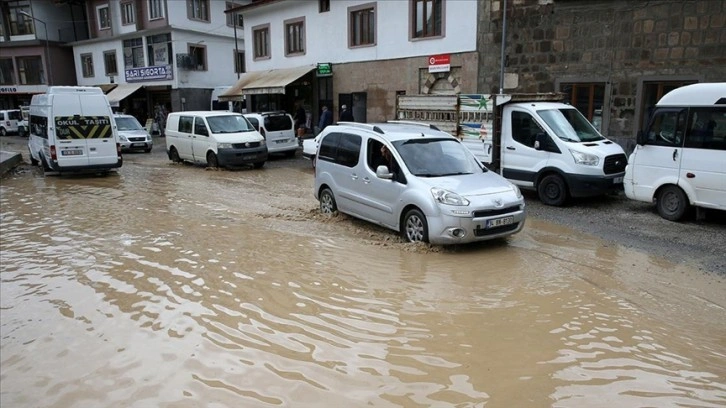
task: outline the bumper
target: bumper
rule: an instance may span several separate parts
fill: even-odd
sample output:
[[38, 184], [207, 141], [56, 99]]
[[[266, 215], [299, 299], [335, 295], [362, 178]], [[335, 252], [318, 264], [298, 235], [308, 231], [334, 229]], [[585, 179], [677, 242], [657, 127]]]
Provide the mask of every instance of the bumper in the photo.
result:
[[219, 166], [238, 166], [265, 162], [268, 158], [268, 152], [267, 147], [263, 146], [263, 147], [244, 149], [219, 149], [217, 155]]
[[299, 149], [299, 145], [296, 138], [295, 138], [290, 141], [286, 141], [283, 143], [271, 143], [267, 145], [268, 153], [270, 154], [281, 153], [285, 153], [298, 150]]
[[[526, 215], [526, 211], [522, 209], [516, 212], [487, 217], [474, 218], [468, 217], [459, 217], [450, 215], [442, 214], [436, 217], [427, 217], [429, 229], [429, 243], [434, 244], [446, 245], [449, 244], [462, 244], [488, 240], [508, 236], [517, 233], [522, 230], [525, 223]], [[511, 217], [511, 222], [504, 225], [487, 228], [488, 221], [501, 219]]]
[[122, 150], [126, 151], [133, 150], [148, 150], [152, 148], [153, 147], [153, 143], [152, 141], [148, 141], [146, 142], [120, 142], [120, 146]]
[[602, 195], [613, 192], [623, 191], [623, 186], [624, 172], [614, 174], [605, 176], [591, 176], [567, 174], [566, 180], [571, 197], [586, 197]]
[[119, 158], [115, 163], [99, 164], [80, 166], [60, 166], [57, 161], [51, 161], [48, 164], [51, 170], [61, 173], [68, 172], [77, 173], [92, 172], [109, 170], [122, 167], [123, 159]]

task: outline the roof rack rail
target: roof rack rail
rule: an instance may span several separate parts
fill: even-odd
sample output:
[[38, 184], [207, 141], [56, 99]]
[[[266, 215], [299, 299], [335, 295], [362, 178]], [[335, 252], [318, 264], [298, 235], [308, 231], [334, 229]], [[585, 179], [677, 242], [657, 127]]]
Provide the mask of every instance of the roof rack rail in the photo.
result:
[[385, 134], [385, 132], [379, 127], [375, 125], [364, 123], [354, 122], [340, 121], [342, 122], [337, 122], [337, 125], [341, 125], [352, 126], [366, 129], [371, 130], [377, 133], [381, 134]]
[[386, 122], [388, 123], [399, 124], [406, 124], [411, 125], [424, 126], [429, 128], [433, 130], [440, 131], [440, 129], [436, 126], [432, 124], [419, 122], [411, 121], [394, 120], [390, 120]]

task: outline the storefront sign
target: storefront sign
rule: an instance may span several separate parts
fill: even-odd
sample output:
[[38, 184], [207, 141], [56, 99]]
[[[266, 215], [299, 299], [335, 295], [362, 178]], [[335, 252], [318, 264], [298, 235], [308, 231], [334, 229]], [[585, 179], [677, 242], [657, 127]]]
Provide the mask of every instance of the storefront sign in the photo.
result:
[[156, 66], [140, 68], [131, 68], [125, 70], [125, 74], [126, 82], [156, 81], [169, 80], [173, 79], [173, 71], [171, 65], [165, 65], [161, 66]]
[[5, 85], [0, 87], [0, 94], [32, 94], [43, 93], [47, 92], [47, 85]]
[[330, 63], [318, 63], [317, 65], [316, 76], [319, 77], [329, 77], [333, 76], [332, 68], [332, 64]]
[[438, 55], [433, 55], [429, 57], [429, 73], [442, 72], [450, 72], [450, 54], [440, 54]]

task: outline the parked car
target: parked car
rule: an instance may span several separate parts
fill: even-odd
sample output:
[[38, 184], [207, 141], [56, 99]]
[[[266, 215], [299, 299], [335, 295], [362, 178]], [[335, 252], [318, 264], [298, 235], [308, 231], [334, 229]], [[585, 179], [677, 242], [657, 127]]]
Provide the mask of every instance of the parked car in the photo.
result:
[[470, 151], [456, 138], [429, 125], [404, 123], [353, 124], [347, 123], [327, 127], [320, 135], [313, 194], [319, 200], [321, 212], [328, 214], [338, 211], [398, 231], [407, 242], [421, 241], [436, 244], [457, 244], [503, 237], [519, 232], [523, 227], [526, 217], [524, 200], [518, 187], [482, 165]]
[[316, 158], [319, 142], [320, 135], [313, 138], [305, 139], [302, 142], [302, 156], [307, 159], [311, 160], [312, 166], [315, 169]]
[[12, 109], [10, 110], [0, 110], [0, 136], [5, 136], [12, 133], [13, 134], [18, 133], [18, 124], [22, 119], [20, 110], [16, 109]]
[[153, 141], [147, 130], [142, 126], [134, 116], [123, 114], [115, 114], [114, 118], [117, 128], [119, 136], [119, 140], [122, 151], [142, 150], [147, 153], [151, 152], [153, 145]]
[[262, 113], [247, 113], [243, 114], [260, 134], [265, 138], [269, 154], [282, 153], [289, 157], [294, 156], [299, 147], [299, 143], [294, 131], [294, 122], [292, 116], [284, 112], [264, 112]]

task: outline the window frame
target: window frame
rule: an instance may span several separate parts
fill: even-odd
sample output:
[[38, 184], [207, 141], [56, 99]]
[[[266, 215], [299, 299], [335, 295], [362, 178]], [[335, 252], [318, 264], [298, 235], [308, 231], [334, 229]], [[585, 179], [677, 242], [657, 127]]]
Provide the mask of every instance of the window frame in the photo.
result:
[[93, 60], [93, 53], [84, 53], [79, 55], [80, 59], [82, 75], [85, 78], [90, 78], [95, 77], [94, 71]]
[[233, 51], [234, 71], [236, 73], [246, 73], [245, 54], [244, 50], [240, 51], [241, 50], [234, 50], [233, 48], [232, 53]]
[[[7, 14], [9, 26], [9, 36], [35, 35], [35, 26], [34, 21], [32, 18], [20, 13], [20, 10], [32, 15], [32, 11], [29, 4], [11, 3], [8, 4], [8, 14]], [[22, 33], [18, 28], [22, 26], [23, 28]]]
[[[284, 31], [283, 36], [284, 38], [285, 56], [297, 56], [306, 54], [306, 31], [305, 16], [295, 18], [286, 20], [283, 23]], [[291, 43], [297, 43], [297, 46], [302, 49], [291, 50]], [[290, 33], [289, 29], [293, 29], [296, 27], [298, 28], [297, 32]], [[297, 38], [290, 39], [291, 35], [292, 36]]]
[[1, 57], [0, 62], [6, 64], [9, 60], [9, 71], [5, 70], [8, 74], [7, 76], [2, 74], [3, 70], [2, 71], [3, 64], [0, 64], [0, 85], [12, 85], [16, 84], [15, 77], [16, 77], [15, 66], [15, 62], [12, 57]]
[[135, 4], [131, 0], [126, 2], [121, 2], [120, 5], [121, 21], [122, 25], [130, 25], [135, 24], [136, 20], [135, 9]]
[[[238, 29], [244, 29], [244, 24], [243, 15], [238, 12], [234, 13], [226, 13], [226, 25], [229, 27], [235, 27], [235, 22]], [[234, 3], [230, 2], [226, 2], [225, 6], [227, 10], [238, 7], [241, 5]]]
[[[446, 24], [446, 0], [409, 0], [409, 41], [416, 41], [445, 38], [446, 34], [445, 32]], [[422, 35], [417, 35], [417, 5], [422, 3], [424, 10], [424, 14], [428, 4], [434, 7], [436, 1], [440, 1], [440, 6], [439, 15], [440, 23], [438, 29], [440, 33], [436, 34], [436, 27], [434, 27], [434, 34], [429, 34], [425, 33], [426, 29], [426, 24], [422, 22]]]
[[[104, 4], [102, 5], [96, 6], [97, 27], [99, 31], [111, 30], [111, 24], [110, 9], [109, 4]], [[106, 26], [102, 25], [104, 20], [102, 14], [105, 10], [105, 20]]]
[[[134, 38], [128, 39], [122, 41], [122, 50], [124, 61], [124, 69], [135, 68], [140, 68], [146, 66], [146, 58], [144, 50], [144, 44], [143, 37]], [[135, 52], [139, 49], [141, 50], [141, 60], [139, 64], [140, 65], [136, 65], [136, 56]], [[130, 57], [131, 65], [127, 64], [126, 50], [127, 48], [131, 50], [131, 55]], [[129, 46], [125, 44], [132, 42], [140, 42], [140, 44], [133, 44]]]
[[[18, 84], [23, 85], [38, 85], [47, 84], [47, 77], [42, 57], [39, 55], [31, 55], [27, 56], [20, 56], [15, 59], [16, 66], [18, 77]], [[28, 70], [31, 75], [37, 70], [31, 69], [34, 67], [25, 67], [24, 61], [35, 60], [39, 68], [37, 82], [29, 82], [27, 78], [28, 76]]]
[[320, 0], [318, 1], [319, 9], [319, 13], [329, 12], [330, 10], [330, 0]]
[[[207, 52], [207, 46], [199, 43], [187, 43], [187, 50], [188, 54], [192, 57], [192, 60], [196, 63], [192, 69], [194, 71], [208, 71]], [[196, 58], [194, 49], [198, 49], [202, 50], [203, 55], [202, 67], [201, 69], [198, 68], [200, 64], [199, 63], [200, 61]]]
[[[207, 23], [211, 22], [211, 14], [210, 9], [211, 5], [210, 0], [187, 0], [187, 18], [191, 21], [203, 22]], [[197, 11], [201, 16], [195, 15]], [[204, 15], [206, 12], [206, 16]]]
[[[116, 50], [108, 50], [103, 52], [104, 68], [106, 76], [118, 75], [118, 64], [116, 54]], [[113, 58], [114, 71], [109, 71], [109, 61], [107, 57], [112, 56]]]
[[[268, 23], [266, 24], [260, 25], [252, 27], [253, 53], [253, 60], [266, 60], [271, 58], [270, 39], [270, 24]], [[264, 34], [264, 38], [257, 38], [263, 34]], [[260, 48], [261, 45], [264, 46], [264, 50]]]
[[[377, 3], [373, 2], [374, 3], [369, 3], [348, 7], [347, 14], [348, 28], [347, 26], [348, 38], [348, 48], [358, 48], [376, 46], [377, 42]], [[370, 23], [372, 27], [368, 35], [373, 37], [367, 42], [362, 42], [365, 40], [355, 38], [359, 37], [363, 37], [363, 32], [360, 36], [355, 29], [357, 20], [362, 12], [366, 12], [371, 10], [373, 15]], [[361, 26], [366, 22], [360, 21]]]
[[[164, 3], [163, 0], [147, 0], [148, 20], [151, 21], [162, 19], [166, 18], [165, 17]], [[158, 15], [152, 13], [155, 11], [158, 12]]]

